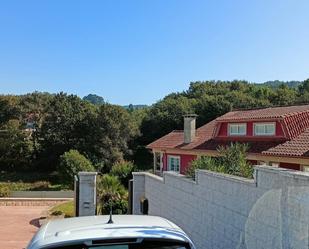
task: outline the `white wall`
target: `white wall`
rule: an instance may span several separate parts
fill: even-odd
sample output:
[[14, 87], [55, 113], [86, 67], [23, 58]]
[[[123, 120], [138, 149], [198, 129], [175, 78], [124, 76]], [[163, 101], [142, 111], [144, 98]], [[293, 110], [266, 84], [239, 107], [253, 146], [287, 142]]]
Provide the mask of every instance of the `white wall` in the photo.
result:
[[162, 178], [148, 173], [134, 173], [133, 202], [133, 214], [140, 214], [139, 201], [140, 197], [145, 196], [149, 201], [149, 214], [166, 217], [184, 229], [194, 241], [198, 249], [212, 248], [217, 249], [232, 249], [236, 248], [259, 249], [265, 248], [269, 249], [282, 248], [309, 249], [309, 174], [301, 172], [263, 166], [256, 167], [255, 180], [250, 180], [207, 171], [198, 171], [196, 175], [196, 182], [175, 173], [166, 172]]

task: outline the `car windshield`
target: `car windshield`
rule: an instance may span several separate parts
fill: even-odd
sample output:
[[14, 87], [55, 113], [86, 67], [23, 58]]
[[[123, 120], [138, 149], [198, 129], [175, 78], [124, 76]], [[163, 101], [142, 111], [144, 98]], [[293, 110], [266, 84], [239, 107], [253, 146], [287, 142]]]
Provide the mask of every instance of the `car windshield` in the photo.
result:
[[190, 245], [186, 242], [177, 241], [171, 240], [144, 240], [141, 242], [125, 242], [123, 241], [119, 243], [115, 242], [101, 241], [98, 242], [96, 241], [92, 243], [93, 245], [78, 244], [53, 247], [46, 247], [49, 249], [191, 249]]

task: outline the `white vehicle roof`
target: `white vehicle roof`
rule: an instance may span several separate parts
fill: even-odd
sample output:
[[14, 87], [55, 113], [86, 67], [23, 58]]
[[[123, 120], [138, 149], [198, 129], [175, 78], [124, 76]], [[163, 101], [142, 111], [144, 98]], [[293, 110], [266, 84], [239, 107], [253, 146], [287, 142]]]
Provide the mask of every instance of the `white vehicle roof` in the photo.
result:
[[32, 239], [27, 248], [30, 249], [35, 249], [44, 248], [50, 246], [58, 246], [66, 244], [66, 243], [90, 241], [102, 239], [129, 238], [161, 238], [182, 241], [192, 243], [183, 230], [173, 223], [163, 218], [154, 216], [132, 215], [113, 215], [113, 223], [108, 225], [109, 216], [90, 216], [71, 218], [62, 219], [51, 221], [42, 227]]

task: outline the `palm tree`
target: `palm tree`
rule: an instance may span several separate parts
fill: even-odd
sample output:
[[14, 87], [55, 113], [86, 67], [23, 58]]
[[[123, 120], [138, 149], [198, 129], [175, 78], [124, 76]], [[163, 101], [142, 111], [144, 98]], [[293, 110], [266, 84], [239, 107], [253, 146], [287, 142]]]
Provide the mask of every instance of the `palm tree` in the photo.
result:
[[103, 214], [108, 214], [111, 206], [115, 213], [122, 213], [126, 212], [127, 208], [127, 203], [128, 193], [117, 177], [106, 174], [100, 177], [99, 177], [97, 186], [98, 192], [99, 203], [99, 208], [98, 213]]

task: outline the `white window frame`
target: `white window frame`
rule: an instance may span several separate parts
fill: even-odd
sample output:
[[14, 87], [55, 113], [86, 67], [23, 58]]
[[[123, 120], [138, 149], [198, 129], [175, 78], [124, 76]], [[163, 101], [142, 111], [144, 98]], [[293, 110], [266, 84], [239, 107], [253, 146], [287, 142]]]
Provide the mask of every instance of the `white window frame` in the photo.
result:
[[[157, 172], [162, 172], [163, 168], [163, 153], [158, 151], [157, 151], [153, 153], [154, 157], [154, 171]], [[160, 163], [160, 170], [157, 169], [157, 164], [156, 166], [157, 162], [158, 164], [156, 154], [159, 154], [160, 158], [159, 165]]]
[[[266, 122], [262, 123], [254, 123], [253, 132], [254, 136], [274, 136], [276, 133], [276, 123], [274, 122]], [[266, 125], [274, 125], [274, 132], [270, 134], [271, 133], [266, 133], [265, 130], [265, 128], [264, 129], [264, 133], [257, 134], [256, 131], [256, 126], [258, 126], [259, 125], [265, 125], [263, 126], [266, 127]]]
[[[171, 171], [180, 173], [181, 163], [181, 158], [180, 156], [168, 155], [167, 158], [167, 167], [168, 171]], [[171, 170], [170, 163], [170, 159], [172, 158], [177, 159], [179, 162], [179, 169], [178, 171], [174, 170]]]
[[[247, 134], [247, 123], [229, 123], [228, 126], [228, 132], [229, 136], [246, 136]], [[244, 133], [232, 133], [231, 131], [231, 127], [233, 126], [244, 126], [245, 128], [245, 129]]]

